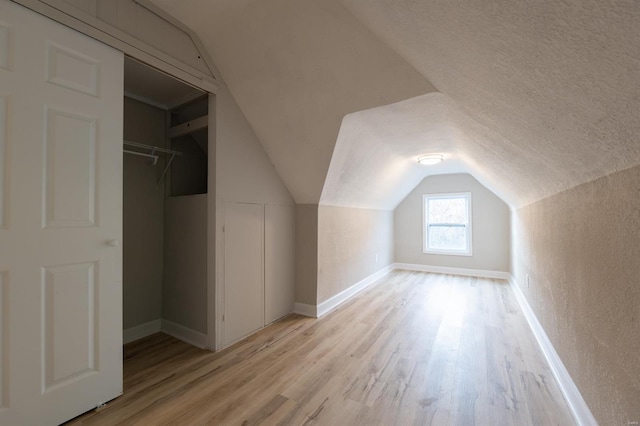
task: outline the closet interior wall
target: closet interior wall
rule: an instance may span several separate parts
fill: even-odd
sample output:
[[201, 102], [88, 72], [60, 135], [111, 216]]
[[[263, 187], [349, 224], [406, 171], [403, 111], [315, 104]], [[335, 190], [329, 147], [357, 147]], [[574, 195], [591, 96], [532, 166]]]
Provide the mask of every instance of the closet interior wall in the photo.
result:
[[[208, 194], [207, 181], [208, 171], [208, 128], [204, 127], [194, 131], [186, 129], [184, 134], [169, 141], [170, 148], [181, 152], [183, 155], [175, 159], [166, 180], [167, 197], [165, 202], [164, 221], [165, 241], [163, 295], [162, 314], [165, 331], [179, 330], [180, 337], [198, 346], [206, 346], [207, 320], [207, 232]], [[198, 100], [187, 104], [168, 112], [167, 119], [168, 127], [174, 128], [191, 123], [190, 128], [198, 127], [195, 120], [208, 116], [208, 97], [204, 96]]]
[[172, 155], [159, 155], [157, 164], [153, 165], [153, 159], [124, 153], [123, 180], [124, 191], [123, 220], [123, 273], [124, 343], [161, 330], [197, 346], [205, 346], [207, 329], [207, 180], [208, 166], [207, 161], [208, 135], [206, 126], [193, 134], [189, 134], [170, 140], [171, 127], [190, 120], [192, 116], [207, 116], [207, 96], [200, 101], [169, 111], [126, 97], [124, 101], [124, 140], [153, 146], [173, 149], [184, 154], [174, 158], [166, 176], [160, 178]]
[[[157, 182], [171, 156], [158, 151], [158, 164], [153, 166], [148, 158], [128, 154], [124, 155], [124, 341], [132, 341], [158, 331], [163, 331], [197, 346], [221, 349], [292, 312], [295, 296], [295, 212], [293, 200], [255, 134], [230, 93], [223, 87], [214, 95], [207, 95], [130, 60], [125, 62], [125, 140], [179, 151], [183, 155], [175, 157], [165, 177]], [[226, 222], [235, 209], [249, 204], [257, 213], [250, 227], [243, 224], [238, 229], [256, 231], [247, 239], [242, 240]], [[235, 256], [227, 249], [243, 242], [259, 243], [258, 255], [248, 259], [246, 247], [240, 247]], [[239, 271], [253, 271], [252, 280], [236, 280], [231, 265], [237, 265]], [[260, 314], [248, 324], [250, 304]], [[225, 297], [235, 291], [238, 297]]]
[[[156, 166], [152, 166], [149, 158], [134, 155], [124, 154], [123, 161], [123, 328], [128, 330], [143, 326], [159, 328], [162, 312], [164, 237], [164, 209], [165, 195], [164, 182], [157, 183], [159, 170], [164, 169], [165, 157], [160, 157]], [[124, 97], [124, 140], [165, 147], [166, 114], [164, 110], [149, 105], [130, 98]]]

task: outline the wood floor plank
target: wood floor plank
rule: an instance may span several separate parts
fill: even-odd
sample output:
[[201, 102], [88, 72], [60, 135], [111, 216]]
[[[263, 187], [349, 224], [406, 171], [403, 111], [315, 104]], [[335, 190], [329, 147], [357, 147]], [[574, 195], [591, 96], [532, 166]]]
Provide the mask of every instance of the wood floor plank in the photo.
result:
[[508, 285], [504, 281], [396, 270], [320, 320], [291, 315], [218, 354], [198, 349], [160, 333], [124, 346], [124, 395], [98, 411], [90, 412], [69, 422], [74, 425], [358, 425], [573, 425], [573, 420], [549, 369]]

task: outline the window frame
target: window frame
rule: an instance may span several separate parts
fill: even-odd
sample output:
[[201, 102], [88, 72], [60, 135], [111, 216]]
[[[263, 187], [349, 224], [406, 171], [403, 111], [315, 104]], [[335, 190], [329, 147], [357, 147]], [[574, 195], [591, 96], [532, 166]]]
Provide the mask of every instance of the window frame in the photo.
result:
[[[472, 229], [473, 216], [472, 201], [472, 196], [471, 192], [461, 192], [457, 193], [441, 193], [423, 194], [423, 200], [422, 205], [423, 209], [422, 216], [423, 230], [422, 234], [423, 238], [423, 253], [428, 254], [450, 255], [461, 256], [473, 256]], [[428, 201], [431, 199], [451, 199], [454, 198], [465, 198], [467, 206], [467, 222], [464, 226], [467, 234], [467, 246], [465, 250], [450, 249], [432, 249], [428, 247], [429, 240], [428, 230], [429, 232]]]

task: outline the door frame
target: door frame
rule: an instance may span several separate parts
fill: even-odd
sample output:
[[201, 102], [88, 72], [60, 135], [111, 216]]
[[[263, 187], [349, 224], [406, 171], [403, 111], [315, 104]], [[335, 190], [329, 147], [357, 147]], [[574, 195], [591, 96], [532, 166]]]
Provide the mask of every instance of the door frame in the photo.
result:
[[62, 0], [10, 0], [101, 42], [190, 85], [209, 93], [216, 93], [222, 81], [220, 74], [210, 58], [206, 49], [196, 33], [160, 8], [147, 0], [135, 0], [135, 3], [187, 34], [202, 57], [205, 64], [211, 73], [210, 76], [172, 57], [123, 31], [109, 25], [93, 16], [78, 9]]
[[217, 254], [217, 228], [218, 218], [216, 176], [217, 170], [216, 160], [217, 156], [216, 151], [216, 95], [213, 93], [208, 93], [208, 99], [209, 103], [208, 108], [208, 143], [207, 220], [207, 348], [212, 351], [216, 351], [220, 349], [217, 338], [219, 334], [218, 329], [220, 325], [217, 319], [217, 272], [221, 266]]
[[207, 348], [214, 351], [221, 347], [216, 340], [218, 321], [216, 321], [216, 270], [220, 263], [216, 255], [216, 225], [218, 218], [216, 202], [216, 95], [223, 82], [218, 71], [209, 57], [204, 46], [193, 31], [148, 1], [136, 0], [144, 7], [171, 24], [188, 33], [195, 45], [201, 53], [215, 80], [208, 78], [204, 75], [193, 75], [189, 66], [169, 57], [160, 57], [154, 48], [108, 26], [88, 14], [77, 15], [62, 3], [54, 7], [41, 0], [10, 0], [33, 11], [101, 42], [180, 81], [204, 91], [209, 96], [208, 172], [207, 226]]

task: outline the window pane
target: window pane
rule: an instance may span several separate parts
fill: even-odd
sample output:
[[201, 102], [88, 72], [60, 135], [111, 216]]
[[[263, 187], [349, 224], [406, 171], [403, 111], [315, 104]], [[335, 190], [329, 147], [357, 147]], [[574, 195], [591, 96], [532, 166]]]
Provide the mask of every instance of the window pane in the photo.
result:
[[428, 248], [434, 250], [467, 250], [466, 231], [466, 226], [447, 226], [429, 225], [429, 240]]
[[428, 199], [428, 214], [429, 223], [454, 223], [467, 224], [466, 214], [467, 212], [466, 202], [466, 198], [445, 198], [441, 199]]

